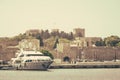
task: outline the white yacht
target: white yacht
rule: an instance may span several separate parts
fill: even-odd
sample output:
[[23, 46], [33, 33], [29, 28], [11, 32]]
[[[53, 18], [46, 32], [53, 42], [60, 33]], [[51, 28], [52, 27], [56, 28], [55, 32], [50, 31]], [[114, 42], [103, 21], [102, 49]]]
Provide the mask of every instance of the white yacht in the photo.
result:
[[41, 52], [31, 51], [22, 51], [18, 53], [16, 53], [16, 58], [12, 58], [11, 60], [11, 64], [15, 69], [26, 70], [39, 70], [37, 69], [42, 70], [47, 70], [48, 69], [50, 65], [53, 61], [49, 56], [44, 56]]

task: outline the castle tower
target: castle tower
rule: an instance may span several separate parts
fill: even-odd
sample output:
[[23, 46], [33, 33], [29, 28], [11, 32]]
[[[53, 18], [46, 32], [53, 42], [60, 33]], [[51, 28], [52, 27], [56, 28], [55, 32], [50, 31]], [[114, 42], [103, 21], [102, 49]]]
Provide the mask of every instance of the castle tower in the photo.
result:
[[79, 28], [75, 28], [73, 31], [73, 32], [76, 38], [77, 37], [85, 37], [85, 29]]
[[59, 29], [52, 29], [52, 32], [59, 32]]

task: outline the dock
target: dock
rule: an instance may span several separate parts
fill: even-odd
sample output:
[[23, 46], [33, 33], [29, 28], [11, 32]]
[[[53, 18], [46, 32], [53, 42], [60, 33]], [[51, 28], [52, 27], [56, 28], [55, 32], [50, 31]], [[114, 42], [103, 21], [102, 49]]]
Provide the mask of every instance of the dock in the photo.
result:
[[72, 64], [52, 64], [50, 67], [50, 69], [65, 69], [63, 68], [68, 69], [72, 69], [85, 68], [120, 68], [120, 62], [78, 62], [80, 63]]
[[0, 65], [0, 70], [9, 70], [14, 68], [10, 65]]
[[[120, 62], [79, 62], [75, 64], [66, 63], [62, 63], [64, 64], [61, 63], [57, 64], [59, 63], [55, 64], [57, 63], [50, 64], [52, 65], [48, 68], [51, 69], [73, 69], [86, 68], [84, 69], [91, 68], [120, 68]], [[13, 69], [13, 67], [9, 65], [0, 65], [0, 70], [9, 70]]]

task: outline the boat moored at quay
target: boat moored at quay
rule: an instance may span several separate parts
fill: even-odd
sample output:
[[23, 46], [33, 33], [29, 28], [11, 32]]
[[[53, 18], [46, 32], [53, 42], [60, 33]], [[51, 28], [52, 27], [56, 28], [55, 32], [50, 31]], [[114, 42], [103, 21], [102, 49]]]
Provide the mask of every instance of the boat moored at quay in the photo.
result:
[[47, 70], [49, 68], [53, 61], [49, 56], [44, 56], [43, 53], [36, 51], [23, 51], [16, 53], [16, 58], [12, 58], [10, 63], [13, 68], [19, 70]]

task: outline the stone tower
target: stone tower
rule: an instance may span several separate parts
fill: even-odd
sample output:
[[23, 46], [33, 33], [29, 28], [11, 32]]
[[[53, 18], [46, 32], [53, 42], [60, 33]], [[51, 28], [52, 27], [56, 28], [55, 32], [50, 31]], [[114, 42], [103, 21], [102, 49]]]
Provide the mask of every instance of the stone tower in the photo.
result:
[[75, 37], [85, 37], [85, 29], [79, 28], [75, 28], [73, 31]]

